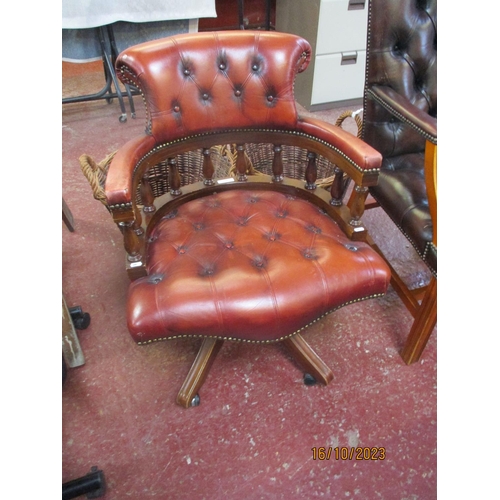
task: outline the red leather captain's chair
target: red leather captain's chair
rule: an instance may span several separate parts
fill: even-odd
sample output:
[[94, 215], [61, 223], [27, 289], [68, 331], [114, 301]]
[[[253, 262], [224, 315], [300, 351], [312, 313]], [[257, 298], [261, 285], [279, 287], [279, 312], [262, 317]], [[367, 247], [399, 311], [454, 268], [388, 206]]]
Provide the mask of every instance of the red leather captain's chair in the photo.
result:
[[[331, 124], [298, 116], [293, 93], [294, 77], [306, 68], [312, 51], [307, 41], [296, 36], [272, 32], [233, 31], [185, 34], [130, 47], [117, 58], [116, 67], [121, 81], [140, 89], [148, 115], [145, 133], [119, 148], [102, 181], [105, 202], [124, 236], [130, 284], [127, 307], [129, 331], [137, 343], [145, 345], [162, 340], [184, 337], [204, 338], [200, 350], [176, 400], [185, 408], [199, 403], [198, 392], [217, 351], [226, 340], [259, 343], [284, 342], [303, 365], [309, 380], [332, 381], [332, 372], [300, 336], [310, 324], [342, 306], [386, 293], [391, 271], [377, 253], [363, 242], [367, 233], [360, 219], [368, 187], [376, 184], [382, 156], [359, 139]], [[344, 172], [354, 180], [359, 197], [349, 210], [342, 202]], [[316, 185], [318, 170], [328, 168], [336, 177], [330, 192]], [[288, 178], [287, 171], [301, 172], [302, 179]], [[260, 175], [248, 175], [249, 170], [258, 170]]]

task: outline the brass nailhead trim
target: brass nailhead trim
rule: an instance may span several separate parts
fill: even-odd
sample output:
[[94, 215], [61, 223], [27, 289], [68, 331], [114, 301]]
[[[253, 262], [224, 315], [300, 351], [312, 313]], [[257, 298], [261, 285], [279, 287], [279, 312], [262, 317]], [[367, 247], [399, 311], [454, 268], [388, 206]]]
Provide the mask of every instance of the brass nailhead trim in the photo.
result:
[[384, 293], [380, 293], [357, 299], [352, 300], [342, 304], [330, 310], [298, 330], [290, 334], [274, 340], [251, 340], [220, 336], [194, 335], [187, 334], [185, 335], [176, 335], [153, 339], [143, 342], [137, 342], [138, 345], [145, 345], [161, 341], [185, 338], [212, 338], [220, 340], [224, 340], [257, 344], [265, 344], [278, 343], [303, 331], [328, 315], [345, 306], [349, 305], [369, 299], [381, 297], [385, 295]]
[[368, 88], [367, 92], [374, 100], [404, 123], [408, 125], [412, 128], [418, 132], [433, 144], [437, 145], [437, 138], [428, 133], [420, 127], [405, 117], [395, 109], [382, 99], [370, 90]]
[[[240, 132], [245, 133], [255, 131], [272, 133], [277, 132], [301, 136], [325, 145], [339, 154], [356, 168], [359, 172], [379, 172], [381, 168], [364, 169], [354, 162], [346, 155], [341, 151], [327, 142], [305, 133], [300, 133], [296, 131], [287, 131], [271, 129], [240, 129]], [[157, 146], [138, 161], [134, 173], [143, 160], [154, 152], [180, 142], [194, 138], [212, 135], [216, 136], [221, 133], [233, 132], [234, 130], [229, 129], [218, 132], [201, 133], [182, 138]], [[133, 81], [124, 73], [131, 70], [125, 66], [121, 66], [119, 69], [122, 76], [128, 83], [138, 88], [146, 109], [147, 115], [146, 133], [151, 134], [152, 120], [142, 88], [138, 87], [138, 82]]]
[[419, 250], [413, 241], [409, 236], [398, 223], [396, 223], [392, 217], [388, 214], [387, 214], [395, 225], [400, 231], [407, 239], [412, 245], [414, 249], [419, 256], [424, 262], [427, 266], [432, 275], [437, 279], [437, 272], [430, 267], [426, 262], [426, 258], [429, 247], [433, 247], [437, 251], [437, 247], [431, 242], [427, 242], [423, 255]]
[[369, 168], [364, 169], [354, 162], [344, 153], [337, 148], [333, 146], [328, 142], [305, 133], [296, 131], [285, 130], [265, 129], [240, 129], [236, 131], [233, 129], [225, 129], [215, 132], [208, 132], [195, 134], [157, 145], [153, 148], [137, 162], [134, 173], [143, 161], [153, 154], [172, 145], [181, 143], [193, 139], [201, 137], [216, 136], [220, 134], [228, 133], [232, 132], [241, 133], [261, 132], [262, 133], [281, 133], [303, 137], [307, 138], [324, 145], [336, 152], [346, 160], [358, 170], [363, 173], [380, 172], [380, 168]]
[[128, 202], [126, 203], [122, 203], [108, 206], [112, 210], [124, 210], [132, 208], [133, 205], [132, 202]]
[[429, 247], [430, 246], [434, 247], [437, 253], [437, 247], [431, 242], [427, 242], [426, 245], [423, 255], [419, 250], [413, 241], [407, 234], [399, 225], [395, 223], [395, 224], [401, 232], [407, 239], [412, 245], [414, 249], [427, 266], [429, 269], [432, 275], [437, 278], [437, 272], [434, 270], [427, 264], [426, 259]]

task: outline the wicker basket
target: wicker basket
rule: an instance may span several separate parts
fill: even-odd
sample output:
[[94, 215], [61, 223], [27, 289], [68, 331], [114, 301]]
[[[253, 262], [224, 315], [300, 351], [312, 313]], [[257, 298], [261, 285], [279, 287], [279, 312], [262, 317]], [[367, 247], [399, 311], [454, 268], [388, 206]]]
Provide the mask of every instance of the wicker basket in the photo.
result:
[[[272, 144], [252, 143], [245, 145], [245, 149], [247, 169], [247, 175], [259, 175], [261, 174], [272, 175], [272, 162], [274, 153]], [[283, 173], [285, 177], [296, 179], [304, 179], [307, 165], [308, 164], [307, 151], [299, 147], [283, 145], [282, 152]], [[333, 181], [335, 165], [323, 157], [319, 156], [316, 161], [317, 171], [317, 178], [316, 185], [325, 189], [330, 187]], [[360, 115], [361, 109], [355, 112], [348, 110], [339, 115], [334, 125], [341, 127], [344, 122], [347, 118], [353, 118], [357, 127], [357, 138], [361, 136], [362, 121]], [[232, 165], [230, 171], [233, 176], [236, 176], [236, 152], [234, 146], [228, 149], [227, 153], [231, 160]]]
[[[108, 207], [105, 191], [105, 183], [109, 166], [116, 152], [114, 152], [97, 164], [89, 155], [84, 154], [79, 159], [82, 171], [92, 188], [94, 197]], [[177, 165], [181, 178], [181, 185], [191, 184], [203, 180], [203, 158], [202, 149], [197, 149], [177, 156]], [[167, 160], [150, 167], [146, 176], [152, 189], [155, 198], [163, 195], [170, 190]], [[215, 171], [215, 177], [221, 178], [229, 176], [232, 164], [231, 155], [227, 155], [227, 146], [213, 146], [211, 150], [211, 156]], [[140, 194], [140, 185], [136, 194], [136, 201], [137, 205], [143, 205]]]

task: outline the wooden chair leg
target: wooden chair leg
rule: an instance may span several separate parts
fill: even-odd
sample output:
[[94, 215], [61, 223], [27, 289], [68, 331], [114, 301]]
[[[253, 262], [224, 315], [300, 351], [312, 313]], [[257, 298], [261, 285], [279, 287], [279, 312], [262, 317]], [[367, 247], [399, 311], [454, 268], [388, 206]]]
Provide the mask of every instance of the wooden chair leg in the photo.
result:
[[197, 405], [192, 402], [196, 397], [200, 388], [203, 384], [216, 356], [224, 342], [223, 340], [209, 338], [205, 338], [189, 371], [177, 396], [176, 400], [178, 404], [186, 408]]
[[74, 232], [74, 221], [73, 216], [63, 197], [62, 202], [62, 218], [66, 226], [70, 232]]
[[402, 357], [406, 364], [410, 364], [418, 361], [437, 322], [437, 282], [436, 278], [432, 277], [427, 290], [414, 321], [409, 335], [402, 353]]
[[331, 370], [322, 360], [303, 338], [299, 333], [285, 340], [283, 342], [290, 350], [298, 362], [302, 365], [306, 372], [313, 376], [317, 380], [322, 382], [326, 385], [333, 380], [333, 373]]

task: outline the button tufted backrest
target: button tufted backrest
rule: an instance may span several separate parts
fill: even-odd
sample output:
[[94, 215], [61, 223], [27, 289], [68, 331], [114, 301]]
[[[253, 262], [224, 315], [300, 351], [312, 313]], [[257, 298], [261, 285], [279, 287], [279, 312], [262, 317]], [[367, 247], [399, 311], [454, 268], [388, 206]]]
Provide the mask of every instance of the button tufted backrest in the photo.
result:
[[143, 96], [148, 114], [147, 132], [159, 143], [214, 130], [248, 127], [279, 127], [292, 129], [296, 126], [297, 114], [293, 93], [295, 75], [306, 68], [310, 59], [311, 49], [307, 41], [293, 35], [272, 32], [229, 31], [185, 34], [137, 45], [122, 52], [115, 63], [120, 79], [139, 88]]
[[[375, 85], [387, 86], [406, 98], [415, 106], [432, 116], [437, 118], [437, 0], [370, 0], [368, 24], [367, 63], [365, 87], [369, 88]], [[424, 150], [425, 139], [411, 128], [394, 118], [373, 100], [367, 99], [365, 91], [363, 134], [363, 139], [387, 157]]]

